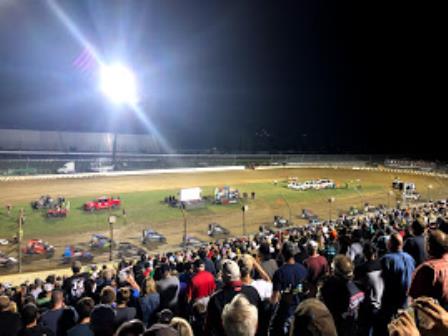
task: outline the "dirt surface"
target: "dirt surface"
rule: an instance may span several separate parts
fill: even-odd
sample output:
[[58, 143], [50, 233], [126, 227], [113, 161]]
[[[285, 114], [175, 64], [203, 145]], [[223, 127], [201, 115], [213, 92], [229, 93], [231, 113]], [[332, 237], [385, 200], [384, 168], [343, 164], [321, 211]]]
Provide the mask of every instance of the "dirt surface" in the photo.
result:
[[[71, 197], [108, 195], [132, 192], [183, 188], [188, 187], [230, 185], [280, 181], [295, 176], [302, 180], [316, 178], [330, 178], [341, 184], [358, 179], [361, 183], [381, 185], [385, 188], [366, 194], [348, 196], [335, 202], [333, 210], [334, 215], [340, 210], [345, 210], [354, 205], [361, 206], [365, 201], [372, 204], [387, 203], [391, 184], [395, 174], [373, 171], [363, 171], [347, 169], [330, 169], [305, 168], [298, 169], [247, 170], [241, 171], [165, 174], [141, 176], [104, 177], [79, 179], [36, 180], [0, 182], [0, 203], [3, 207], [9, 203], [13, 204], [27, 202], [44, 194], [56, 195], [63, 194]], [[206, 241], [210, 240], [206, 234], [208, 223], [217, 222], [226, 227], [234, 235], [242, 235], [242, 213], [237, 207], [234, 212], [219, 215], [194, 217], [187, 214], [188, 228], [189, 234]], [[256, 211], [249, 211], [246, 216], [246, 224], [247, 232], [252, 233], [256, 232], [260, 224], [270, 224], [274, 215], [282, 215], [288, 219], [290, 210], [282, 203], [256, 207]], [[427, 197], [429, 183], [434, 187], [431, 191], [432, 198], [448, 196], [448, 181], [426, 176], [399, 174], [402, 180], [415, 182], [422, 197]], [[168, 244], [157, 247], [157, 251], [171, 250], [179, 247], [183, 233], [183, 219], [159, 223], [150, 223], [155, 230], [160, 231], [168, 238]], [[297, 225], [304, 222], [297, 218], [302, 208], [309, 208], [325, 219], [329, 217], [329, 206], [325, 199], [297, 204], [290, 204], [291, 218]], [[141, 230], [147, 227], [148, 223], [129, 223], [115, 230], [115, 239], [139, 244]], [[92, 232], [86, 232], [75, 236], [61, 236], [51, 242], [57, 247], [56, 259], [62, 254], [64, 245], [88, 241]], [[28, 265], [24, 265], [25, 270], [47, 269], [58, 266], [58, 260], [42, 260]], [[107, 253], [96, 257], [96, 262], [103, 262], [107, 260]], [[42, 232], [42, 239], [46, 238], [45, 232]]]

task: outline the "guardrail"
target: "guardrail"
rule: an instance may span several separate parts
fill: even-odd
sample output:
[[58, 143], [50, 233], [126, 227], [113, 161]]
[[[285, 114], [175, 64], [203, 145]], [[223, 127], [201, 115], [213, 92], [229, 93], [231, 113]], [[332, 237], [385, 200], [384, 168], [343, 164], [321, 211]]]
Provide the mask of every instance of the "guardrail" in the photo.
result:
[[184, 168], [162, 169], [134, 170], [136, 171], [119, 171], [87, 173], [63, 174], [30, 175], [26, 176], [4, 176], [0, 177], [0, 182], [11, 181], [40, 180], [62, 179], [89, 178], [102, 177], [125, 176], [151, 175], [154, 174], [171, 174], [192, 173], [211, 172], [244, 170], [245, 166], [218, 166], [216, 167], [204, 167]]

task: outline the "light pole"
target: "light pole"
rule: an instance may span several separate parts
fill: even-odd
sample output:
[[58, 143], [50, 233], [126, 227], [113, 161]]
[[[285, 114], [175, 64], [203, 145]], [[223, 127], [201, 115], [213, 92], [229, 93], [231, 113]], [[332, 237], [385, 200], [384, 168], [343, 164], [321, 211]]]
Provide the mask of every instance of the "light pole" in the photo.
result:
[[248, 206], [247, 205], [243, 205], [241, 208], [242, 214], [242, 221], [243, 235], [246, 236], [247, 234], [246, 227], [245, 214], [248, 210]]
[[390, 201], [391, 196], [395, 195], [393, 194], [395, 193], [391, 190], [389, 190], [388, 193], [388, 206], [389, 210], [391, 208]]
[[112, 261], [113, 259], [113, 240], [114, 242], [113, 233], [113, 225], [116, 221], [116, 216], [110, 215], [108, 218], [109, 227], [110, 231], [110, 235], [109, 254], [109, 261]]
[[182, 242], [183, 240], [183, 245], [186, 246], [187, 244], [187, 218], [185, 212], [185, 207], [184, 203], [181, 203], [179, 208], [182, 214], [183, 218], [183, 237]]
[[24, 209], [22, 208], [21, 207], [18, 222], [18, 239], [17, 243], [18, 261], [18, 272], [21, 273], [22, 271], [22, 254], [21, 243], [23, 236], [23, 225], [24, 213]]
[[428, 201], [431, 201], [432, 199], [431, 191], [433, 188], [432, 184], [430, 184], [427, 186], [428, 190]]
[[330, 223], [332, 219], [332, 203], [336, 202], [335, 201], [335, 198], [334, 197], [330, 197], [328, 200], [329, 206], [329, 219]]

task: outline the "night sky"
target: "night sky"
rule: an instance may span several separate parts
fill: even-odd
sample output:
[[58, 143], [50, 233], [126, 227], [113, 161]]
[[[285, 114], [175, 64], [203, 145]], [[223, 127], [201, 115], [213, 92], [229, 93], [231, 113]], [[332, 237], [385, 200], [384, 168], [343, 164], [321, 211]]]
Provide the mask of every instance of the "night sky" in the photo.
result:
[[[384, 153], [446, 158], [446, 124], [443, 119], [447, 103], [442, 104], [441, 65], [441, 51], [446, 43], [438, 16], [443, 12], [428, 5], [391, 1], [166, 1], [96, 1], [73, 0], [58, 2], [84, 37], [95, 46], [105, 61], [123, 60], [136, 70], [141, 90], [141, 110], [172, 146], [177, 150], [218, 148], [223, 151], [284, 151], [342, 153]], [[148, 131], [131, 110], [111, 105], [99, 91], [95, 68], [79, 69], [73, 63], [84, 49], [52, 11], [45, 1], [5, 0], [0, 3], [0, 128], [143, 133]]]

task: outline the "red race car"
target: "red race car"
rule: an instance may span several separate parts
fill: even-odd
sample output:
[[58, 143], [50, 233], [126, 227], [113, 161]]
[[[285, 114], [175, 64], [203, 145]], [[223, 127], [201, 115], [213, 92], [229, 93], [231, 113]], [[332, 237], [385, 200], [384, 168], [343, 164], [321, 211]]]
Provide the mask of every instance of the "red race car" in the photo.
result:
[[121, 203], [121, 201], [119, 197], [114, 198], [114, 197], [101, 197], [96, 200], [88, 202], [84, 204], [84, 210], [93, 212], [93, 211], [112, 208], [113, 209], [120, 207]]
[[47, 217], [49, 218], [66, 217], [67, 217], [68, 211], [66, 208], [52, 208], [54, 209], [49, 209], [47, 212]]
[[52, 257], [54, 253], [54, 246], [50, 245], [50, 244], [39, 239], [32, 239], [27, 242], [27, 244], [23, 249], [24, 254], [27, 255], [45, 255], [48, 257]]

